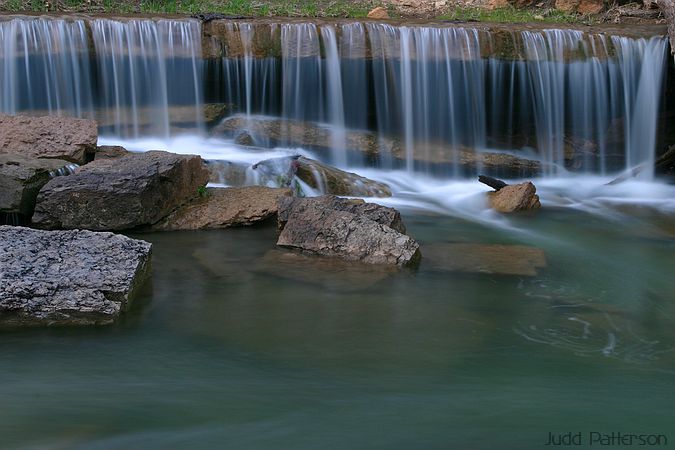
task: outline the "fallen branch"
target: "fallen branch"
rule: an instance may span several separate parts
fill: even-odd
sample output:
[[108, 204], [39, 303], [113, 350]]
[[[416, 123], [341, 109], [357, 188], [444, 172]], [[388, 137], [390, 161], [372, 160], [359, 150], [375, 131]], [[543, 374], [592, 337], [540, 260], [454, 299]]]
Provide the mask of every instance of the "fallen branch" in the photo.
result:
[[508, 186], [508, 184], [501, 180], [491, 177], [483, 175], [479, 175], [478, 180], [478, 181], [491, 187], [497, 191], [507, 186]]
[[[675, 165], [675, 145], [673, 145], [662, 155], [654, 162], [654, 170], [667, 169], [669, 165]], [[607, 185], [615, 185], [635, 177], [649, 167], [648, 163], [643, 163], [631, 169], [627, 172], [610, 181]]]

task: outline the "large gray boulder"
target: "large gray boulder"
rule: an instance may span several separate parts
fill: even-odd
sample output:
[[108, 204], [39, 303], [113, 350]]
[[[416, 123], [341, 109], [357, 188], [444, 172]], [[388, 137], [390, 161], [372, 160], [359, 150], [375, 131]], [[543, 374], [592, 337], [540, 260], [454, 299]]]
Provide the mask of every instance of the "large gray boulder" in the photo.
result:
[[37, 117], [23, 116], [13, 116], [0, 114], [0, 153], [11, 153], [47, 159], [60, 159], [79, 164], [83, 164], [93, 159], [96, 149], [98, 134], [97, 123], [91, 120], [52, 116]]
[[277, 213], [277, 200], [281, 197], [287, 197], [292, 194], [289, 188], [271, 188], [259, 186], [245, 186], [247, 187], [223, 188], [209, 188], [205, 190], [203, 195], [174, 211], [168, 216], [152, 227], [156, 230], [187, 230], [224, 228], [257, 224], [274, 218]]
[[88, 229], [93, 230], [123, 230], [155, 224], [171, 212], [199, 195], [200, 188], [208, 182], [208, 172], [199, 156], [174, 154], [161, 151], [152, 151], [145, 153], [132, 153], [118, 158], [97, 160], [81, 168], [73, 175], [53, 179], [43, 187], [38, 196], [33, 223], [42, 228]]
[[279, 200], [279, 223], [282, 228], [276, 245], [320, 255], [373, 264], [382, 264], [400, 266], [411, 266], [417, 264], [421, 257], [418, 244], [410, 237], [396, 230], [398, 212], [391, 213], [391, 208], [356, 203], [347, 205], [331, 196], [301, 199], [294, 201], [283, 198]]
[[82, 325], [105, 324], [112, 322], [127, 309], [134, 295], [145, 280], [150, 264], [151, 244], [119, 235], [76, 230], [72, 231], [45, 231], [20, 227], [0, 226], [0, 326], [49, 325]]
[[39, 190], [55, 175], [68, 172], [70, 168], [67, 161], [52, 159], [39, 159], [18, 154], [0, 154], [0, 213], [18, 214], [28, 219], [32, 216]]

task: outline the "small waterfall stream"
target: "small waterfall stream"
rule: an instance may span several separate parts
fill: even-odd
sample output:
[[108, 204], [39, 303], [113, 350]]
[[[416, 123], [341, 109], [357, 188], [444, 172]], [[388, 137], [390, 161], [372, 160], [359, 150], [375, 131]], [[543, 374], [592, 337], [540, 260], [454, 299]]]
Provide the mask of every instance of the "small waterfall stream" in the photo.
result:
[[[349, 130], [367, 130], [397, 143], [402, 151], [396, 156], [380, 150], [374, 163], [381, 168], [403, 168], [409, 172], [428, 172], [441, 152], [450, 167], [444, 177], [456, 178], [464, 174], [457, 169], [463, 152], [501, 152], [540, 160], [544, 175], [554, 176], [571, 171], [599, 174], [614, 173], [654, 160], [668, 44], [664, 37], [632, 38], [568, 30], [514, 31], [494, 38], [489, 31], [470, 27], [399, 26], [377, 23], [225, 23], [224, 55], [216, 61], [203, 56], [202, 24], [194, 20], [142, 20], [21, 18], [0, 21], [0, 112], [66, 114], [99, 119], [102, 135], [122, 139], [149, 137], [167, 139], [178, 126], [204, 136], [203, 101], [226, 103], [231, 113], [270, 116], [288, 120], [316, 122], [330, 131], [331, 148], [324, 159], [343, 168], [354, 163], [347, 141]], [[652, 174], [648, 169], [640, 175], [651, 180]], [[505, 39], [512, 54], [504, 55]]]

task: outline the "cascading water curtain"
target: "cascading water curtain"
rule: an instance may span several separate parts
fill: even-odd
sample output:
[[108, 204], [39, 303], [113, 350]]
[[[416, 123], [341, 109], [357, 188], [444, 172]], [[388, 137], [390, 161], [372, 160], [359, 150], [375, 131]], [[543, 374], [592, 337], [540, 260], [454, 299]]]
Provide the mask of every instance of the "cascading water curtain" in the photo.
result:
[[100, 98], [99, 105], [102, 110], [111, 114], [105, 122], [111, 124], [114, 135], [136, 137], [141, 135], [170, 136], [172, 126], [184, 124], [202, 126], [203, 85], [200, 24], [196, 21], [150, 20], [132, 20], [124, 22], [108, 20], [95, 20], [90, 23], [98, 63]]
[[0, 111], [13, 114], [24, 112], [73, 116], [98, 119], [103, 134], [110, 133], [118, 137], [168, 136], [173, 125], [199, 126], [203, 123], [202, 114], [203, 82], [201, 50], [201, 26], [198, 21], [150, 20], [117, 21], [104, 19], [90, 21], [94, 49], [90, 48], [86, 23], [82, 20], [67, 20], [48, 18], [18, 18], [0, 22]]
[[88, 117], [92, 114], [93, 100], [87, 31], [84, 20], [36, 19], [16, 19], [0, 22], [0, 112], [13, 114], [31, 111], [57, 115], [74, 115], [80, 117]]

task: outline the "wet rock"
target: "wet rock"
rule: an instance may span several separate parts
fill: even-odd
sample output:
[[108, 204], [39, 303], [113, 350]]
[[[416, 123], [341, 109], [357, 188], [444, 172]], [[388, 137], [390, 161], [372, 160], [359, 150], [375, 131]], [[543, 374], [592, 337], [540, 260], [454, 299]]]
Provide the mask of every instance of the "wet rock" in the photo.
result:
[[45, 231], [18, 227], [0, 226], [0, 326], [51, 325], [90, 325], [111, 323], [126, 309], [147, 275], [150, 262], [151, 244], [119, 235], [76, 230], [72, 231]]
[[246, 184], [248, 164], [239, 163], [227, 161], [212, 160], [205, 161], [209, 174], [209, 183], [216, 183], [231, 186], [242, 186]]
[[232, 108], [232, 104], [218, 103], [208, 103], [203, 106], [204, 123], [208, 126], [214, 126], [224, 119], [224, 117], [231, 112]]
[[490, 207], [499, 212], [506, 213], [528, 210], [534, 210], [541, 207], [538, 194], [536, 196], [536, 187], [530, 181], [515, 185], [508, 185], [495, 192], [488, 192], [488, 200]]
[[[281, 145], [302, 147], [328, 151], [333, 148], [333, 136], [330, 127], [314, 123], [291, 120], [256, 117], [231, 116], [212, 129], [214, 135], [223, 135], [233, 138], [245, 132], [255, 140], [262, 142], [269, 142], [271, 146]], [[346, 149], [357, 151], [366, 155], [375, 156], [380, 153], [380, 144], [376, 134], [365, 131], [346, 131]]]
[[[408, 266], [418, 264], [420, 258], [419, 245], [410, 237], [383, 223], [378, 222], [372, 217], [379, 217], [385, 222], [390, 215], [386, 213], [378, 214], [375, 206], [369, 216], [344, 210], [334, 209], [329, 205], [338, 203], [330, 198], [302, 199], [298, 202], [280, 199], [279, 204], [279, 221], [283, 227], [276, 245], [316, 254], [371, 264], [383, 264], [401, 266]], [[354, 203], [351, 207], [354, 211], [366, 204]]]
[[53, 228], [103, 230], [121, 230], [154, 224], [178, 207], [199, 195], [199, 188], [207, 183], [209, 174], [198, 155], [179, 155], [161, 151], [152, 151], [145, 153], [132, 153], [119, 158], [98, 160], [84, 166], [71, 176], [54, 178], [42, 188], [38, 196], [33, 223], [42, 228]]
[[39, 190], [48, 182], [53, 175], [62, 171], [66, 171], [70, 163], [56, 159], [39, 159], [34, 157], [17, 154], [0, 154], [0, 213], [15, 213], [28, 218], [32, 216]]
[[277, 250], [270, 250], [255, 264], [254, 272], [317, 286], [327, 289], [343, 291], [355, 291], [367, 288], [389, 277], [396, 269], [391, 266], [375, 265], [313, 255], [306, 255], [298, 252]]
[[291, 213], [291, 212], [302, 213], [307, 207], [317, 206], [326, 209], [348, 212], [355, 215], [362, 216], [393, 229], [402, 234], [406, 234], [406, 229], [399, 212], [395, 209], [372, 203], [367, 203], [361, 199], [357, 199], [343, 198], [332, 195], [324, 195], [324, 196], [309, 198], [299, 198], [295, 197], [281, 198], [278, 201], [278, 221], [279, 229], [283, 229]]
[[235, 137], [234, 142], [239, 145], [246, 146], [254, 146], [255, 144], [254, 138], [247, 132], [243, 131]]
[[386, 9], [382, 7], [377, 7], [368, 12], [367, 17], [368, 18], [370, 19], [381, 20], [389, 19], [389, 15]]
[[312, 159], [296, 155], [290, 157], [274, 158], [262, 161], [253, 165], [253, 174], [257, 179], [257, 183], [269, 186], [291, 187], [299, 195], [305, 195], [310, 194], [303, 191], [301, 186], [295, 183], [296, 177], [312, 189], [322, 194], [327, 194], [347, 196], [374, 197], [388, 197], [392, 195], [390, 189], [387, 185], [358, 175], [354, 173], [344, 171]]
[[119, 146], [98, 146], [93, 160], [118, 158], [126, 155], [131, 153], [123, 147]]
[[95, 152], [98, 134], [96, 121], [90, 120], [51, 116], [40, 117], [18, 116], [12, 116], [0, 114], [0, 153], [18, 154], [38, 158], [65, 160], [72, 163], [83, 164], [92, 160]]
[[525, 276], [536, 276], [539, 269], [546, 267], [547, 263], [544, 251], [537, 248], [518, 245], [502, 245], [463, 243], [451, 243], [445, 244], [441, 243], [423, 247], [425, 257], [423, 264], [432, 270], [450, 272], [480, 273]]
[[259, 186], [247, 186], [234, 188], [209, 188], [204, 191], [204, 195], [179, 208], [153, 227], [156, 230], [188, 230], [222, 228], [251, 225], [265, 221], [275, 217], [277, 213], [277, 200], [281, 197], [286, 197], [292, 195], [290, 189], [284, 188], [277, 189]]

